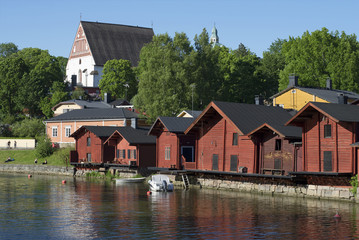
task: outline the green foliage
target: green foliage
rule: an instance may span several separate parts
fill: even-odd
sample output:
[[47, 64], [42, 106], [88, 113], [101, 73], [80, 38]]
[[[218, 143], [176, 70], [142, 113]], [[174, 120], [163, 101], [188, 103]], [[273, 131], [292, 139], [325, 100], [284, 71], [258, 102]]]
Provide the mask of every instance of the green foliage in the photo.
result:
[[131, 65], [130, 61], [121, 59], [119, 60], [113, 59], [115, 60], [110, 60], [105, 63], [103, 70], [103, 75], [101, 80], [99, 84], [101, 91], [102, 97], [104, 92], [110, 93], [114, 98], [131, 99], [137, 92], [137, 82], [135, 73]]
[[358, 175], [354, 175], [356, 176], [351, 177], [350, 183], [352, 187], [350, 190], [354, 195], [355, 197], [357, 193], [358, 183]]
[[63, 162], [66, 166], [70, 164], [70, 152], [76, 149], [73, 147], [66, 147], [62, 148], [56, 149], [54, 153], [52, 154], [58, 159]]
[[95, 178], [102, 179], [111, 180], [115, 177], [109, 172], [111, 171], [107, 171], [105, 174], [97, 171], [92, 171], [90, 172], [86, 172], [86, 177], [89, 178]]
[[36, 148], [36, 156], [40, 158], [42, 158], [50, 156], [53, 152], [52, 144], [50, 139], [46, 136], [41, 136], [43, 137], [39, 137], [38, 140]]
[[87, 96], [83, 88], [81, 87], [76, 87], [74, 91], [72, 93], [71, 98], [74, 99], [78, 99], [82, 98], [80, 99], [85, 100], [87, 99]]
[[42, 112], [47, 118], [51, 118], [53, 115], [52, 107], [61, 102], [69, 99], [69, 94], [66, 90], [66, 86], [64, 82], [54, 82], [54, 83], [50, 91], [50, 95], [43, 98], [40, 103], [40, 107]]
[[14, 53], [16, 53], [18, 51], [18, 47], [13, 43], [3, 43], [1, 44], [0, 45], [0, 57], [8, 57]]
[[14, 136], [19, 137], [30, 137], [35, 138], [40, 135], [43, 135], [45, 132], [45, 126], [41, 119], [33, 118], [25, 118], [24, 120], [17, 122], [12, 125], [12, 132]]
[[333, 83], [333, 88], [352, 91], [359, 91], [359, 44], [356, 39], [356, 35], [346, 35], [343, 31], [340, 35], [338, 31], [330, 33], [327, 28], [322, 28], [322, 30], [318, 30], [311, 33], [307, 31], [299, 38], [290, 37], [289, 40], [282, 45], [282, 54], [284, 55], [286, 64], [284, 68], [280, 73], [279, 90], [285, 89], [288, 84], [288, 75], [295, 74], [299, 76], [299, 84], [303, 86], [320, 87], [325, 87], [327, 77], [331, 78]]

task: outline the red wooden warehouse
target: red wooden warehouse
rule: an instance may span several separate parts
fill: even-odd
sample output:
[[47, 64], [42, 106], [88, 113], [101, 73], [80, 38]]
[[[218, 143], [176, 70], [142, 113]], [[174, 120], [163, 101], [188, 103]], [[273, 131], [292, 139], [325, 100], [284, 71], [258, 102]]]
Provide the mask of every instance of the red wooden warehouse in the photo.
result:
[[114, 132], [104, 143], [114, 147], [113, 152], [115, 156], [114, 161], [115, 164], [123, 165], [138, 166], [139, 168], [154, 167], [156, 166], [156, 138], [153, 136], [147, 136], [148, 129], [135, 129], [131, 127], [120, 127], [122, 128], [117, 128]]
[[70, 161], [72, 164], [79, 163], [90, 163], [93, 165], [99, 165], [108, 162], [112, 162], [115, 156], [114, 147], [104, 143], [111, 134], [117, 129], [121, 127], [99, 126], [83, 126], [72, 134], [70, 136], [74, 138], [76, 142], [75, 143], [76, 150], [71, 153], [71, 157]]
[[196, 150], [195, 161], [195, 167], [199, 170], [235, 172], [262, 173], [263, 165], [260, 164], [260, 160], [258, 156], [260, 152], [259, 142], [255, 142], [247, 135], [265, 123], [284, 127], [284, 125], [292, 116], [288, 111], [278, 107], [259, 105], [215, 101], [210, 103], [202, 113], [189, 127], [185, 132], [187, 134], [192, 134], [196, 136], [195, 145]]
[[352, 146], [353, 143], [358, 142], [359, 118], [359, 106], [355, 105], [310, 102], [303, 107], [300, 111], [287, 122], [287, 125], [302, 126], [303, 157], [304, 171], [313, 172], [325, 172], [348, 173], [357, 174], [357, 157], [356, 150]]
[[185, 135], [184, 132], [193, 121], [193, 118], [171, 117], [160, 117], [154, 122], [148, 134], [156, 136], [156, 167], [161, 168], [189, 169], [194, 169], [195, 139], [193, 135], [189, 134]]
[[285, 176], [288, 172], [303, 171], [302, 166], [302, 152], [301, 148], [302, 144], [301, 139], [301, 128], [290, 126], [270, 125], [266, 123], [247, 134], [249, 136], [257, 147], [257, 153], [255, 156], [255, 161], [258, 161], [258, 165], [260, 170], [259, 173], [267, 174], [268, 173], [279, 173]]

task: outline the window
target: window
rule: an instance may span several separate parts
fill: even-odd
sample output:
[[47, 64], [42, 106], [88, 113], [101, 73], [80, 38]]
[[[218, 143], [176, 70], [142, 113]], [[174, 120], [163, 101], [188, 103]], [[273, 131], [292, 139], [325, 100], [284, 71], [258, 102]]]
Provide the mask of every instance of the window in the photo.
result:
[[124, 149], [120, 150], [120, 157], [121, 159], [125, 159], [126, 157], [126, 151], [127, 150]]
[[276, 139], [275, 142], [275, 151], [281, 151], [282, 143], [281, 139]]
[[128, 159], [132, 158], [131, 155], [131, 150], [129, 148], [127, 152]]
[[217, 154], [213, 154], [212, 157], [212, 170], [218, 170], [218, 159], [219, 155]]
[[323, 158], [323, 167], [324, 171], [332, 171], [332, 151], [324, 151], [323, 156], [324, 160]]
[[57, 127], [53, 127], [52, 130], [52, 137], [57, 137], [58, 135], [58, 128]]
[[170, 160], [170, 157], [171, 153], [170, 155], [171, 150], [170, 152], [170, 147], [165, 147], [165, 160]]
[[330, 138], [332, 137], [331, 130], [331, 124], [327, 124], [325, 125], [324, 126], [324, 138]]
[[275, 158], [274, 161], [274, 169], [282, 169], [282, 160], [278, 158]]
[[118, 148], [116, 151], [116, 158], [119, 158], [120, 152], [120, 150]]
[[235, 172], [237, 171], [238, 157], [237, 155], [231, 155], [230, 158], [230, 171], [234, 171]]
[[87, 161], [90, 162], [92, 161], [91, 157], [91, 153], [87, 153]]
[[65, 126], [65, 135], [66, 137], [70, 137], [71, 133], [71, 126], [67, 126], [66, 128]]
[[91, 138], [89, 137], [87, 137], [87, 146], [91, 146]]
[[232, 145], [237, 146], [238, 144], [238, 133], [233, 133]]
[[131, 157], [132, 159], [136, 159], [136, 149], [135, 149], [131, 151]]

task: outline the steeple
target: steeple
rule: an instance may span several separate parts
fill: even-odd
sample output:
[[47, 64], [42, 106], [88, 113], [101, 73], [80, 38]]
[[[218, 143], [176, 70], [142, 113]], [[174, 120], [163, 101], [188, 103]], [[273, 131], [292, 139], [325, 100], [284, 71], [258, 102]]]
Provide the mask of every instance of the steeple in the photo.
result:
[[211, 36], [210, 41], [213, 45], [216, 45], [216, 43], [219, 43], [219, 38], [217, 32], [217, 28], [216, 30], [215, 24], [213, 27]]

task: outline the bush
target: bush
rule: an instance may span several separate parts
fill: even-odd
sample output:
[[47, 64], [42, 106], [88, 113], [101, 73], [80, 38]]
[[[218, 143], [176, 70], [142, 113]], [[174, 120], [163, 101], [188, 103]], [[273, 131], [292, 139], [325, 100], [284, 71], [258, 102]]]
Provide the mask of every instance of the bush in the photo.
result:
[[53, 150], [51, 140], [46, 136], [42, 136], [44, 137], [39, 138], [38, 143], [36, 149], [36, 156], [39, 158], [43, 158], [49, 156], [53, 153]]
[[12, 131], [14, 136], [19, 137], [30, 137], [34, 138], [45, 133], [45, 126], [42, 121], [41, 119], [31, 118], [27, 118], [19, 122], [14, 123], [12, 126]]
[[350, 189], [350, 190], [354, 195], [355, 197], [357, 193], [358, 183], [358, 175], [354, 175], [356, 176], [351, 177], [350, 183], [353, 188]]

